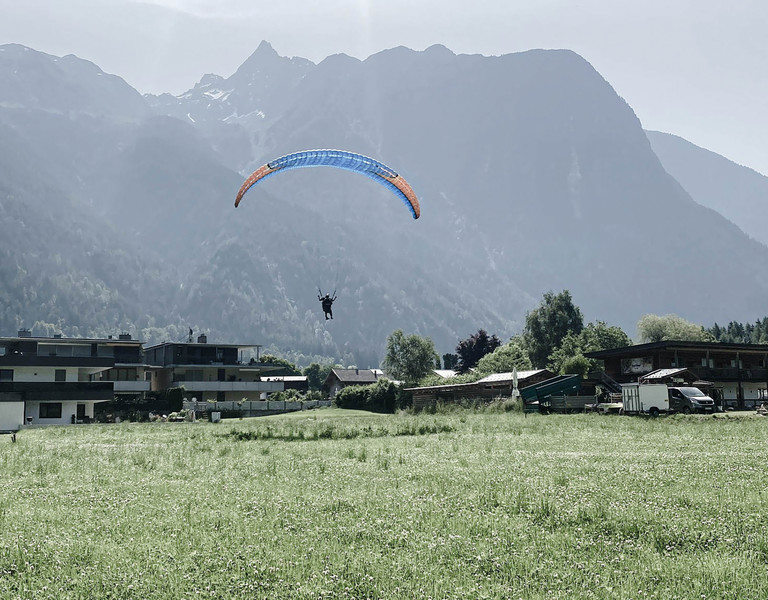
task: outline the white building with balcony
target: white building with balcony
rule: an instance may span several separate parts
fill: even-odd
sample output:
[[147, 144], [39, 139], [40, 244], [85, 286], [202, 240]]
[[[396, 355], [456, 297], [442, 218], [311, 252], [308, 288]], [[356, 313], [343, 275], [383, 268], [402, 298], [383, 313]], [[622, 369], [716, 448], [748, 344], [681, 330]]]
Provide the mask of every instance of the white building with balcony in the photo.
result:
[[116, 360], [127, 361], [141, 356], [141, 342], [128, 339], [112, 338], [103, 339], [51, 337], [33, 337], [29, 330], [21, 329], [17, 336], [0, 338], [0, 431], [15, 431], [26, 425], [63, 425], [89, 422], [94, 418], [94, 406], [100, 402], [108, 402], [114, 398], [114, 383], [102, 377], [116, 366]]

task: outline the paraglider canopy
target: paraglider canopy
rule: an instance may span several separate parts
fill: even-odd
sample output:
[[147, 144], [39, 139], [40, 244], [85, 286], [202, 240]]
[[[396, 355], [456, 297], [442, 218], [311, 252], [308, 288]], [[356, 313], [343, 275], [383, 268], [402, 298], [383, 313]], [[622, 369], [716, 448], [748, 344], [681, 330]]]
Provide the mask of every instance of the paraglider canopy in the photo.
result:
[[234, 207], [237, 207], [245, 194], [253, 185], [278, 172], [298, 168], [328, 166], [347, 170], [363, 174], [387, 187], [399, 197], [410, 211], [414, 219], [419, 218], [420, 214], [419, 202], [411, 186], [396, 172], [389, 167], [374, 159], [363, 155], [341, 150], [308, 150], [285, 155], [275, 159], [257, 169], [245, 180], [237, 194]]

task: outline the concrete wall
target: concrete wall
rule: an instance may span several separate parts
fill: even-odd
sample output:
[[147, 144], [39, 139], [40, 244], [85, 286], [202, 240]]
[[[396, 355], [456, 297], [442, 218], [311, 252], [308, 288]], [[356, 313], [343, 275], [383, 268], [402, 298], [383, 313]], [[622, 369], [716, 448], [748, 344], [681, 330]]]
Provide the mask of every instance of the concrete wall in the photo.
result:
[[25, 367], [14, 367], [13, 382], [55, 382], [55, 372], [62, 369], [66, 371], [66, 382], [78, 382], [78, 367], [50, 367], [46, 366], [38, 367]]
[[0, 431], [17, 431], [20, 427], [24, 420], [24, 401], [19, 401], [17, 402], [0, 402]]
[[[204, 412], [223, 411], [235, 411], [243, 413], [245, 415], [255, 415], [260, 413], [275, 412], [286, 412], [302, 410], [324, 406], [330, 406], [332, 401], [297, 401], [293, 402], [279, 401], [256, 401], [250, 402], [246, 401], [241, 403], [237, 402], [227, 402], [197, 403], [197, 409], [198, 413]], [[193, 402], [183, 402], [183, 408], [187, 410], [192, 410], [196, 407]]]
[[95, 402], [91, 401], [67, 401], [61, 402], [62, 406], [61, 418], [40, 418], [40, 401], [28, 401], [26, 404], [26, 411], [24, 415], [26, 424], [28, 416], [32, 418], [31, 425], [67, 425], [72, 424], [72, 417], [77, 414], [77, 404], [85, 404], [85, 416], [93, 420]]

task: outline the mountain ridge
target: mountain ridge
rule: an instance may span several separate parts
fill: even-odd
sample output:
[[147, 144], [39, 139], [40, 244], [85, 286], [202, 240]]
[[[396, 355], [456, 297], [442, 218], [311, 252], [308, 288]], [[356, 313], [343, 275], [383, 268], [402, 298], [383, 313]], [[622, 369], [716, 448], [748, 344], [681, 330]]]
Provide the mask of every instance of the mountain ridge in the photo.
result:
[[[674, 313], [704, 324], [762, 317], [766, 286], [738, 257], [747, 254], [764, 263], [768, 251], [716, 212], [699, 205], [663, 167], [633, 110], [586, 60], [569, 50], [536, 50], [497, 57], [457, 54], [438, 44], [420, 52], [398, 47], [361, 60], [339, 55], [318, 62], [282, 58], [264, 41], [230, 78], [209, 74], [184, 94], [142, 95], [107, 80], [125, 99], [112, 100], [93, 70], [69, 69], [67, 76], [89, 91], [89, 111], [42, 111], [33, 100], [45, 86], [62, 85], [60, 77], [35, 88], [41, 55], [24, 64], [29, 76], [16, 105], [0, 104], [0, 137], [19, 151], [1, 152], [0, 219], [16, 231], [23, 216], [7, 210], [9, 199], [56, 208], [59, 223], [88, 232], [91, 249], [70, 246], [50, 232], [53, 220], [32, 222], [34, 230], [0, 246], [9, 265], [31, 260], [30, 250], [55, 238], [61, 256], [96, 283], [77, 292], [70, 283], [83, 278], [24, 284], [24, 291], [38, 286], [38, 296], [66, 297], [75, 310], [24, 300], [10, 267], [0, 281], [8, 294], [0, 325], [7, 329], [37, 322], [66, 332], [114, 333], [116, 327], [153, 342], [186, 335], [187, 327], [208, 332], [210, 340], [255, 342], [300, 357], [331, 357], [350, 365], [377, 366], [387, 335], [397, 328], [433, 338], [441, 354], [480, 327], [505, 337], [521, 331], [525, 315], [547, 290], [569, 289], [588, 320], [600, 319], [630, 330], [643, 313]], [[231, 205], [244, 174], [278, 155], [313, 147], [336, 147], [374, 156], [396, 169], [411, 183], [422, 201], [422, 217], [414, 222], [396, 198], [369, 180], [336, 170], [310, 169], [273, 177], [252, 189], [237, 210]], [[317, 288], [338, 287], [337, 319], [326, 324], [315, 297]], [[43, 201], [35, 198], [35, 176], [53, 188]], [[45, 259], [39, 255], [27, 270], [47, 271]], [[0, 82], [8, 67], [0, 51]], [[732, 280], [744, 283], [736, 295]], [[98, 112], [99, 101], [111, 110]]]
[[768, 219], [768, 177], [750, 168], [736, 163], [716, 153], [698, 146], [678, 136], [654, 131], [646, 131], [652, 147], [666, 169], [698, 203], [723, 215], [738, 226], [749, 236], [768, 246], [768, 233], [763, 225]]

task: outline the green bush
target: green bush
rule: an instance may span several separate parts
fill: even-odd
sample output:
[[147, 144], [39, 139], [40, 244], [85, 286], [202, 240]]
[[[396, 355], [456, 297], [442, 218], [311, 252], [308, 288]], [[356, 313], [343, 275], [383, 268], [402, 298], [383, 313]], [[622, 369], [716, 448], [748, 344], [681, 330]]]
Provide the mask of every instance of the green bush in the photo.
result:
[[407, 407], [412, 402], [410, 394], [401, 390], [396, 384], [386, 379], [380, 379], [376, 383], [366, 386], [348, 386], [339, 391], [334, 398], [334, 405], [340, 408], [364, 410], [383, 413], [393, 413], [398, 409]]
[[324, 399], [323, 393], [316, 390], [310, 390], [304, 393], [294, 389], [286, 390], [272, 393], [268, 396], [270, 401], [280, 401], [297, 402], [302, 401], [306, 402], [311, 401], [320, 401]]

